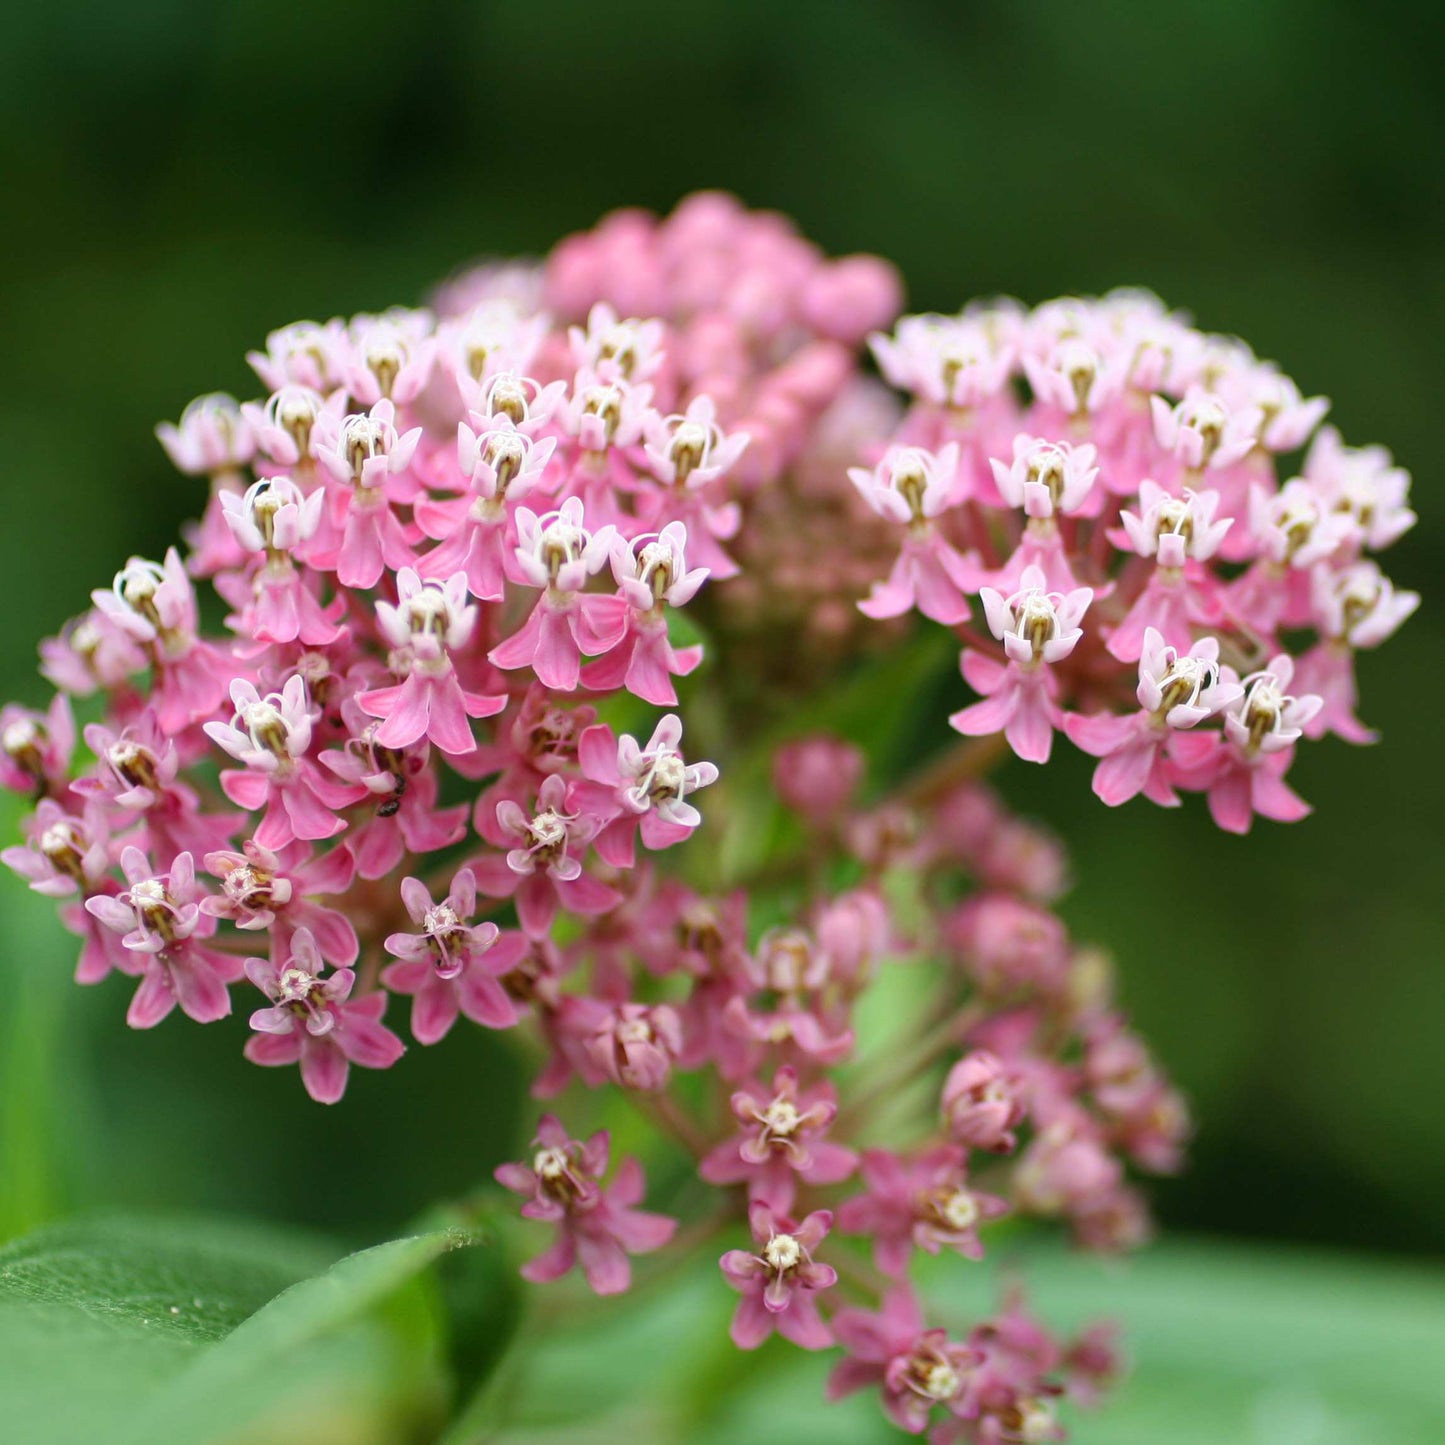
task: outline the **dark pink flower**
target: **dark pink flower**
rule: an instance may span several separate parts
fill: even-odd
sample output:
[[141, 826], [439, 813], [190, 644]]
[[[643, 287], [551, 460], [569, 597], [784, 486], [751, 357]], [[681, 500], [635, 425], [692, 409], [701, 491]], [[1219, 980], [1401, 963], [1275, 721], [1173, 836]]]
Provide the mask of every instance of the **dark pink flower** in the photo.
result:
[[933, 1255], [948, 1247], [969, 1259], [982, 1259], [984, 1251], [977, 1232], [979, 1226], [1009, 1211], [1004, 1199], [969, 1188], [966, 1176], [966, 1151], [957, 1145], [945, 1144], [908, 1158], [879, 1148], [862, 1151], [861, 1174], [868, 1192], [845, 1201], [838, 1210], [838, 1225], [844, 1232], [870, 1235], [878, 1268], [897, 1278], [905, 1274], [914, 1245]]
[[785, 1066], [776, 1071], [770, 1086], [751, 1080], [732, 1096], [731, 1107], [741, 1129], [718, 1145], [700, 1163], [699, 1174], [711, 1184], [747, 1183], [750, 1201], [764, 1201], [780, 1212], [792, 1209], [798, 1180], [815, 1185], [834, 1184], [850, 1176], [858, 1162], [854, 1151], [823, 1138], [837, 1113], [837, 1090], [826, 1080], [800, 1092], [796, 1070]]
[[832, 1370], [827, 1385], [828, 1400], [837, 1400], [860, 1389], [878, 1388], [883, 1409], [892, 1423], [909, 1434], [920, 1435], [926, 1431], [937, 1406], [956, 1416], [965, 1411], [970, 1374], [983, 1357], [982, 1352], [962, 1343], [949, 1341], [944, 1328], [927, 1329], [920, 1304], [908, 1285], [896, 1285], [884, 1294], [880, 1310], [876, 1313], [854, 1308], [841, 1311], [832, 1320], [835, 1339], [848, 1353]]
[[505, 1163], [494, 1172], [498, 1181], [511, 1191], [528, 1198], [521, 1211], [526, 1218], [553, 1223], [558, 1235], [552, 1247], [523, 1267], [522, 1276], [536, 1283], [559, 1279], [579, 1263], [590, 1287], [600, 1296], [625, 1292], [632, 1280], [628, 1255], [652, 1252], [668, 1243], [677, 1227], [673, 1219], [634, 1208], [644, 1198], [644, 1174], [636, 1158], [622, 1161], [611, 1184], [604, 1190], [600, 1182], [608, 1166], [610, 1139], [606, 1130], [595, 1134], [584, 1144], [570, 1138], [557, 1119], [549, 1113], [540, 1121], [531, 1164]]
[[1019, 1083], [997, 1057], [985, 1050], [975, 1050], [955, 1064], [946, 1078], [942, 1093], [942, 1111], [950, 1137], [964, 1147], [998, 1153], [1011, 1152], [1017, 1144], [1015, 1129], [1024, 1117], [1025, 1107]]
[[816, 1294], [835, 1285], [838, 1276], [832, 1267], [814, 1261], [813, 1253], [831, 1229], [833, 1217], [829, 1210], [814, 1211], [797, 1223], [784, 1214], [776, 1213], [766, 1202], [756, 1201], [749, 1206], [749, 1223], [757, 1253], [734, 1249], [723, 1254], [719, 1265], [729, 1284], [742, 1295], [731, 1324], [730, 1337], [740, 1349], [751, 1350], [762, 1344], [775, 1330], [804, 1349], [826, 1349], [832, 1342], [832, 1333], [819, 1315]]

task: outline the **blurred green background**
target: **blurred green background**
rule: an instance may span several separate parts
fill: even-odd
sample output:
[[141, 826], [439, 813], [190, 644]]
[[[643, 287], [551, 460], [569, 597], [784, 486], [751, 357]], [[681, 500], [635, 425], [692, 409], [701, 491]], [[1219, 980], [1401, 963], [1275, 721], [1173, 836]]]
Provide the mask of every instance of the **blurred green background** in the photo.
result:
[[[147, 0], [15, 0], [0, 13], [0, 150], [6, 223], [0, 233], [0, 565], [8, 618], [0, 644], [0, 693], [40, 700], [32, 650], [134, 551], [158, 556], [199, 494], [170, 470], [150, 430], [203, 390], [258, 391], [242, 355], [278, 323], [418, 300], [443, 275], [475, 255], [536, 252], [620, 203], [665, 209], [689, 189], [715, 185], [788, 213], [829, 251], [878, 250], [902, 267], [914, 309], [952, 309], [974, 294], [1050, 295], [1139, 283], [1280, 362], [1308, 393], [1327, 391], [1347, 440], [1386, 443], [1416, 476], [1420, 525], [1384, 560], [1397, 582], [1428, 594], [1399, 639], [1361, 662], [1364, 716], [1386, 735], [1373, 750], [1330, 741], [1305, 748], [1294, 776], [1318, 815], [1238, 841], [1215, 832], [1202, 809], [1105, 811], [1088, 793], [1089, 762], [1066, 749], [1049, 769], [1007, 768], [1000, 786], [1068, 838], [1079, 880], [1063, 911], [1077, 933], [1115, 948], [1135, 1018], [1192, 1097], [1202, 1124], [1190, 1172], [1156, 1192], [1165, 1226], [1419, 1254], [1445, 1247], [1445, 982], [1442, 978], [1441, 566], [1445, 513], [1435, 490], [1445, 314], [1445, 114], [1432, 9], [1293, 0], [1193, 0], [1168, 6], [739, 0], [723, 5], [533, 0], [529, 4]], [[513, 1143], [521, 1090], [504, 1049], [472, 1030], [409, 1056], [390, 1077], [357, 1077], [342, 1107], [319, 1117], [290, 1075], [253, 1070], [239, 1058], [245, 1018], [202, 1031], [175, 1020], [149, 1036], [123, 1029], [124, 988], [72, 989], [69, 940], [7, 880], [0, 1044], [0, 1220], [8, 1232], [62, 1210], [95, 1205], [213, 1205], [372, 1236], [481, 1177]]]

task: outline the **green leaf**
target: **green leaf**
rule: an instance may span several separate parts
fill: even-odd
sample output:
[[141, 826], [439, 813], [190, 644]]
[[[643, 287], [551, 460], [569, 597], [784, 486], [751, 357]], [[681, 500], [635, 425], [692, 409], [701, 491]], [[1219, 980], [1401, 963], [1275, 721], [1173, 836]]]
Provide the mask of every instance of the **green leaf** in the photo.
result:
[[0, 1415], [16, 1438], [62, 1445], [104, 1439], [110, 1445], [310, 1442], [373, 1445], [434, 1432], [443, 1418], [449, 1385], [445, 1364], [446, 1330], [429, 1268], [440, 1256], [474, 1238], [460, 1229], [439, 1229], [335, 1259], [336, 1249], [286, 1230], [208, 1221], [124, 1220], [61, 1226], [10, 1244], [0, 1255]]

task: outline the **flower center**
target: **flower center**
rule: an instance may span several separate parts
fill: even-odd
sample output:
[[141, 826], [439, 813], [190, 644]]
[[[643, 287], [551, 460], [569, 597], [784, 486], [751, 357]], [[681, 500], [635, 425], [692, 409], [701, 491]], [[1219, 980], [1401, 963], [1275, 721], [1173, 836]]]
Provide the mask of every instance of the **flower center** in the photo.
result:
[[801, 1260], [803, 1252], [800, 1244], [794, 1236], [789, 1234], [777, 1234], [770, 1239], [764, 1248], [764, 1259], [768, 1266], [777, 1273], [782, 1274], [796, 1267]]
[[544, 1148], [535, 1154], [533, 1164], [533, 1170], [542, 1180], [555, 1181], [565, 1176], [568, 1171], [568, 1161], [565, 1151], [558, 1148]]
[[773, 1099], [762, 1115], [762, 1121], [768, 1132], [777, 1137], [784, 1138], [790, 1137], [797, 1129], [801, 1120], [801, 1115], [791, 1100], [784, 1096], [778, 1096]]

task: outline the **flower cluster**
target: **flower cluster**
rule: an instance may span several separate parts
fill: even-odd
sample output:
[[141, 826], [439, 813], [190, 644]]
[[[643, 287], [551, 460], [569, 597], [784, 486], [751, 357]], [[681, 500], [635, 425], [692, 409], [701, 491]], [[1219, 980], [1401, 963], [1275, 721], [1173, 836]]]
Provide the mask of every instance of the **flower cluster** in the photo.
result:
[[[176, 1009], [205, 1024], [250, 1001], [249, 1060], [298, 1069], [312, 1099], [341, 1100], [352, 1068], [389, 1069], [405, 1053], [388, 1002], [409, 999], [409, 1036], [429, 1047], [459, 1026], [532, 1030], [544, 1054], [532, 1091], [567, 1099], [539, 1123], [528, 1160], [495, 1171], [552, 1241], [522, 1272], [539, 1283], [578, 1269], [598, 1295], [629, 1288], [632, 1257], [726, 1230], [720, 1273], [738, 1297], [731, 1339], [752, 1350], [775, 1332], [803, 1349], [841, 1348], [831, 1394], [871, 1387], [901, 1430], [980, 1445], [1060, 1439], [1059, 1399], [1089, 1402], [1119, 1369], [1107, 1332], [1057, 1339], [1012, 1296], [985, 1322], [933, 1321], [910, 1276], [919, 1253], [979, 1260], [1004, 1217], [1061, 1220], [1087, 1249], [1131, 1249], [1150, 1228], [1138, 1176], [1177, 1169], [1189, 1130], [1186, 1107], [1116, 1006], [1107, 957], [1075, 943], [1053, 907], [1068, 882], [1063, 852], [978, 780], [1000, 749], [957, 739], [906, 777], [873, 776], [861, 748], [795, 722], [807, 693], [846, 682], [853, 651], [894, 644], [915, 609], [964, 639], [963, 674], [984, 698], [951, 720], [970, 738], [1001, 731], [1019, 755], [1043, 761], [1057, 728], [1100, 759], [1095, 786], [1108, 803], [1203, 790], [1223, 827], [1304, 811], [1282, 778], [1300, 736], [1369, 736], [1354, 717], [1353, 650], [1382, 641], [1414, 606], [1366, 557], [1410, 525], [1402, 471], [1321, 431], [1295, 479], [1277, 484], [1273, 458], [1302, 446], [1324, 411], [1270, 367], [1135, 295], [908, 319], [872, 342], [885, 377], [914, 398], [905, 414], [859, 367], [861, 342], [898, 312], [895, 274], [875, 258], [828, 259], [779, 218], [701, 194], [663, 221], [628, 211], [562, 243], [541, 267], [484, 266], [448, 284], [434, 307], [282, 327], [251, 358], [264, 398], [201, 397], [158, 436], [173, 462], [208, 489], [201, 518], [160, 562], [135, 557], [41, 653], [51, 704], [0, 711], [0, 784], [34, 802], [23, 841], [2, 854], [79, 939], [78, 981], [134, 980], [128, 1023], [149, 1029]], [[642, 1165], [565, 1126], [592, 1090], [628, 1100], [657, 1127], [718, 1206], [687, 1226], [645, 1209]], [[884, 979], [912, 1000], [890, 1037], [873, 1037], [858, 1004]], [[225, 604], [221, 631], [202, 627], [204, 586]], [[1294, 662], [1285, 647], [1305, 627], [1319, 639]]]
[[871, 343], [882, 372], [911, 402], [872, 466], [849, 472], [862, 497], [899, 533], [893, 567], [859, 606], [871, 617], [892, 617], [913, 610], [960, 632], [962, 675], [982, 699], [949, 720], [967, 736], [1001, 732], [1021, 759], [1047, 762], [1055, 730], [1098, 759], [1093, 789], [1110, 806], [1140, 795], [1173, 807], [1180, 791], [1206, 793], [1214, 821], [1231, 832], [1247, 832], [1254, 814], [1293, 822], [1309, 810], [1284, 780], [1298, 741], [1331, 733], [1356, 743], [1375, 736], [1356, 716], [1355, 651], [1383, 643], [1418, 605], [1418, 595], [1396, 590], [1372, 557], [1412, 526], [1407, 476], [1382, 448], [1351, 449], [1320, 423], [1328, 407], [1235, 339], [1201, 333], [1146, 293], [1117, 292], [1097, 300], [1060, 299], [1029, 311], [1009, 303], [969, 308], [957, 316], [910, 316]]

